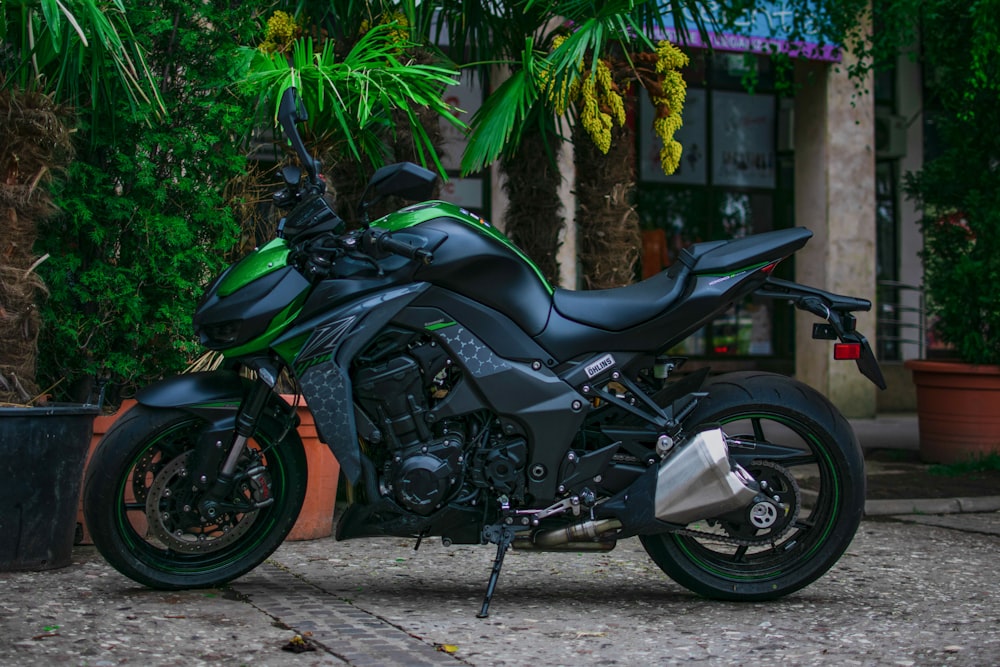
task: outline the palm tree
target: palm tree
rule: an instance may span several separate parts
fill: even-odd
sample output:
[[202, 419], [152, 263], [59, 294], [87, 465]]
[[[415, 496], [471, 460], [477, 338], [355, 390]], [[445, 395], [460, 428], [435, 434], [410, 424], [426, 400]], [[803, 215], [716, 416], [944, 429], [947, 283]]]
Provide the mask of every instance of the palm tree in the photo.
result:
[[51, 200], [45, 188], [53, 173], [66, 166], [74, 153], [69, 131], [76, 113], [90, 113], [92, 123], [123, 94], [135, 105], [163, 108], [141, 50], [136, 46], [121, 1], [73, 0], [50, 2], [39, 0], [5, 0], [0, 8], [0, 112], [3, 116], [0, 156], [0, 216], [6, 228], [0, 255], [0, 401], [30, 402], [37, 398], [35, 363], [39, 326], [38, 303], [45, 290], [34, 269], [46, 258], [35, 258], [32, 248], [40, 220], [52, 212]]
[[391, 161], [414, 161], [444, 173], [439, 156], [441, 141], [440, 118], [463, 130], [467, 129], [444, 101], [444, 88], [457, 82], [457, 66], [427, 49], [416, 24], [426, 23], [411, 5], [380, 1], [337, 0], [333, 2], [285, 2], [288, 13], [278, 9], [268, 22], [268, 36], [253, 57], [242, 87], [276, 106], [285, 87], [297, 86], [311, 118], [306, 128], [310, 145], [319, 152], [326, 174], [337, 187], [338, 211], [351, 223], [355, 204], [371, 170]]
[[[662, 34], [672, 26], [680, 44], [688, 43], [691, 31], [697, 32], [706, 44], [709, 31], [739, 33], [738, 21], [770, 4], [762, 0], [722, 3], [705, 0], [613, 0], [599, 4], [588, 0], [518, 0], [481, 3], [442, 0], [438, 2], [456, 53], [469, 52], [469, 60], [504, 61], [510, 68], [512, 75], [492, 91], [471, 123], [473, 129], [462, 164], [464, 173], [475, 172], [499, 159], [509, 175], [519, 168], [533, 169], [545, 155], [551, 156], [562, 139], [556, 128], [567, 101], [560, 95], [595, 79], [601, 62], [623, 63], [632, 73], [624, 78], [648, 87], [650, 80], [640, 75], [636, 55], [653, 53], [657, 47], [650, 35]], [[604, 128], [614, 136], [610, 146], [601, 139], [601, 151], [594, 153], [586, 139], [594, 133], [573, 131], [578, 150], [592, 158], [577, 170], [587, 190], [604, 210], [601, 218], [591, 216], [597, 206], [584, 200], [587, 212], [577, 217], [591, 221], [591, 229], [581, 229], [582, 259], [587, 287], [608, 287], [630, 281], [632, 260], [622, 258], [622, 248], [639, 247], [638, 225], [627, 222], [610, 230], [600, 220], [629, 218], [631, 176], [625, 175], [624, 190], [613, 171], [595, 166], [612, 144], [623, 150], [633, 141], [627, 127]], [[523, 228], [536, 239], [517, 239], [535, 260], [555, 257], [557, 233], [539, 233], [542, 225], [561, 227], [562, 217], [551, 215], [548, 203], [539, 211], [532, 210], [532, 201], [552, 201], [538, 190], [558, 187], [558, 179], [545, 180], [531, 188], [518, 186], [519, 178], [508, 189], [513, 213], [528, 212], [505, 221], [515, 238]], [[863, 0], [793, 0], [785, 5], [792, 13], [792, 40], [803, 33], [807, 24], [824, 40], [840, 43], [866, 4]], [[580, 105], [569, 105], [570, 122], [578, 126], [583, 114]], [[672, 155], [663, 160], [666, 171], [679, 157], [679, 146], [671, 146]], [[611, 194], [616, 210], [610, 210], [600, 199]], [[523, 198], [524, 206], [514, 202]]]
[[[558, 267], [555, 258], [564, 221], [558, 191], [562, 178], [553, 156], [567, 139], [579, 143], [587, 134], [579, 130], [567, 131], [562, 124], [568, 107], [571, 123], [578, 127], [581, 113], [566, 96], [579, 93], [582, 84], [593, 83], [603, 54], [656, 48], [645, 35], [665, 28], [668, 16], [683, 29], [682, 12], [709, 4], [700, 0], [674, 0], [665, 11], [658, 3], [617, 1], [600, 4], [578, 0], [492, 2], [488, 10], [474, 15], [481, 24], [468, 20], [473, 3], [441, 3], [453, 49], [469, 51], [468, 59], [507, 63], [511, 75], [490, 94], [472, 122], [473, 128], [462, 165], [464, 173], [479, 171], [499, 158], [504, 173], [509, 205], [503, 220], [508, 234], [535, 260], [550, 282], [557, 283]], [[606, 287], [627, 282], [634, 263], [619, 252], [623, 244], [637, 254], [638, 227], [626, 196], [615, 196], [613, 210], [593, 218], [593, 205], [581, 202], [596, 230], [581, 229], [581, 258], [589, 287]], [[578, 171], [577, 196], [586, 190], [603, 202], [615, 184], [599, 177], [608, 170], [587, 168]], [[616, 230], [599, 227], [610, 216], [626, 221]], [[594, 153], [589, 144], [576, 150], [602, 159], [610, 146]], [[610, 269], [609, 277], [597, 277], [598, 265]], [[624, 135], [614, 145], [624, 149], [630, 140]], [[705, 24], [698, 18], [697, 27], [704, 32]]]

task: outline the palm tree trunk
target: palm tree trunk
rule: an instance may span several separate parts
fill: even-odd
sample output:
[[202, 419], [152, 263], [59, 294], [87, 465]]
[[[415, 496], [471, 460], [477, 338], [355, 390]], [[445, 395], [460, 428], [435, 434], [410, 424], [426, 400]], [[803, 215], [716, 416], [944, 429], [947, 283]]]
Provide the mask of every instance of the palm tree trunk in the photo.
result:
[[606, 156], [599, 150], [586, 132], [577, 123], [573, 136], [577, 169], [576, 186], [577, 208], [577, 243], [584, 285], [588, 289], [605, 289], [627, 285], [634, 282], [641, 245], [639, 219], [634, 207], [636, 153], [634, 131], [627, 125], [613, 128], [611, 146]]
[[39, 303], [46, 293], [45, 286], [33, 269], [45, 258], [36, 258], [33, 249], [40, 220], [56, 212], [46, 185], [54, 172], [64, 168], [71, 159], [73, 152], [67, 125], [69, 112], [55, 105], [50, 98], [38, 93], [26, 93], [0, 89], [0, 182], [0, 226], [5, 230], [0, 246], [0, 402], [25, 403], [35, 398], [38, 392], [35, 376], [38, 337], [40, 324]]
[[[539, 131], [527, 130], [523, 135], [516, 153], [503, 161], [502, 166], [506, 179], [503, 187], [508, 199], [508, 206], [504, 215], [504, 228], [508, 237], [534, 261], [551, 285], [557, 285], [559, 281], [559, 269], [557, 254], [560, 244], [559, 235], [566, 221], [561, 212], [563, 205], [558, 193], [563, 177], [548, 156], [556, 154], [558, 146], [552, 146], [556, 141], [554, 132], [544, 135]], [[546, 138], [551, 143], [546, 150]]]

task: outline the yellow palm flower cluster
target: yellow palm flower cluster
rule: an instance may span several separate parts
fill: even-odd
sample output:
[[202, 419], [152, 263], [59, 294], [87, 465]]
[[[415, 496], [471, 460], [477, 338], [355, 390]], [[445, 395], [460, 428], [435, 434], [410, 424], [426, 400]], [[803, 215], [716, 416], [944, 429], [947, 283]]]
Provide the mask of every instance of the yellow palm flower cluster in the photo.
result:
[[296, 22], [292, 15], [280, 10], [275, 12], [268, 20], [264, 40], [258, 47], [260, 51], [268, 54], [287, 51], [296, 38], [301, 34], [301, 28]]
[[613, 125], [623, 126], [626, 118], [624, 102], [612, 77], [610, 68], [604, 60], [597, 59], [591, 76], [585, 76], [580, 87], [579, 103], [580, 122], [602, 153], [608, 153], [611, 143], [611, 132]]
[[[383, 25], [391, 23], [395, 24], [388, 34], [389, 40], [394, 43], [408, 43], [410, 39], [410, 25], [405, 15], [398, 11], [392, 14], [381, 14], [376, 25]], [[366, 19], [362, 23], [360, 29], [359, 34], [365, 34], [373, 27], [372, 22]]]
[[[580, 123], [601, 151], [607, 154], [611, 144], [611, 129], [616, 122], [618, 126], [624, 125], [626, 117], [624, 101], [617, 85], [614, 81], [609, 63], [598, 58], [591, 73], [586, 74], [584, 62], [579, 62], [577, 76], [572, 77], [572, 82], [567, 76], [559, 86], [549, 78], [549, 72], [545, 69], [540, 76], [542, 89], [558, 115], [564, 114], [570, 104], [577, 104]], [[565, 41], [566, 37], [560, 36], [553, 39], [553, 50]]]
[[[557, 115], [563, 115], [571, 103], [578, 98], [580, 90], [580, 76], [568, 77], [564, 77], [557, 90], [557, 82], [551, 78], [551, 69], [542, 69], [539, 74], [539, 86], [553, 106]], [[557, 49], [567, 38], [563, 36], [556, 36], [553, 40], [553, 50]], [[578, 65], [578, 71], [582, 72], [583, 62]]]
[[672, 44], [665, 40], [658, 43], [656, 51], [657, 57], [655, 69], [663, 78], [660, 90], [650, 91], [652, 102], [657, 111], [653, 126], [654, 131], [661, 139], [664, 145], [660, 152], [661, 166], [665, 174], [671, 174], [678, 168], [683, 148], [674, 138], [674, 134], [682, 125], [682, 111], [686, 96], [686, 84], [678, 70], [688, 64], [689, 58]]

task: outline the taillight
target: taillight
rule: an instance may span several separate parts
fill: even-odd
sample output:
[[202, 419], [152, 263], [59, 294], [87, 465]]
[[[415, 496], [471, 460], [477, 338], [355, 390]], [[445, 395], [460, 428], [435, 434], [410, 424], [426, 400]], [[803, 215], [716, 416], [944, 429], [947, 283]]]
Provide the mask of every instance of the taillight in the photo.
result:
[[857, 360], [861, 358], [862, 347], [860, 343], [836, 343], [834, 346], [834, 360]]

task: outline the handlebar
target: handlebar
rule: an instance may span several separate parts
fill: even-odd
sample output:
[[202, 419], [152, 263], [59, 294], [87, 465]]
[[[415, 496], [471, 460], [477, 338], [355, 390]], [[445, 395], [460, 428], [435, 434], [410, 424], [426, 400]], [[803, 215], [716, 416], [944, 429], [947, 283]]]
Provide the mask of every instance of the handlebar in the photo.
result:
[[380, 252], [398, 255], [403, 257], [420, 261], [427, 265], [433, 263], [433, 253], [425, 249], [413, 246], [408, 243], [393, 238], [391, 232], [371, 228], [365, 232], [366, 243], [363, 245], [369, 245]]

